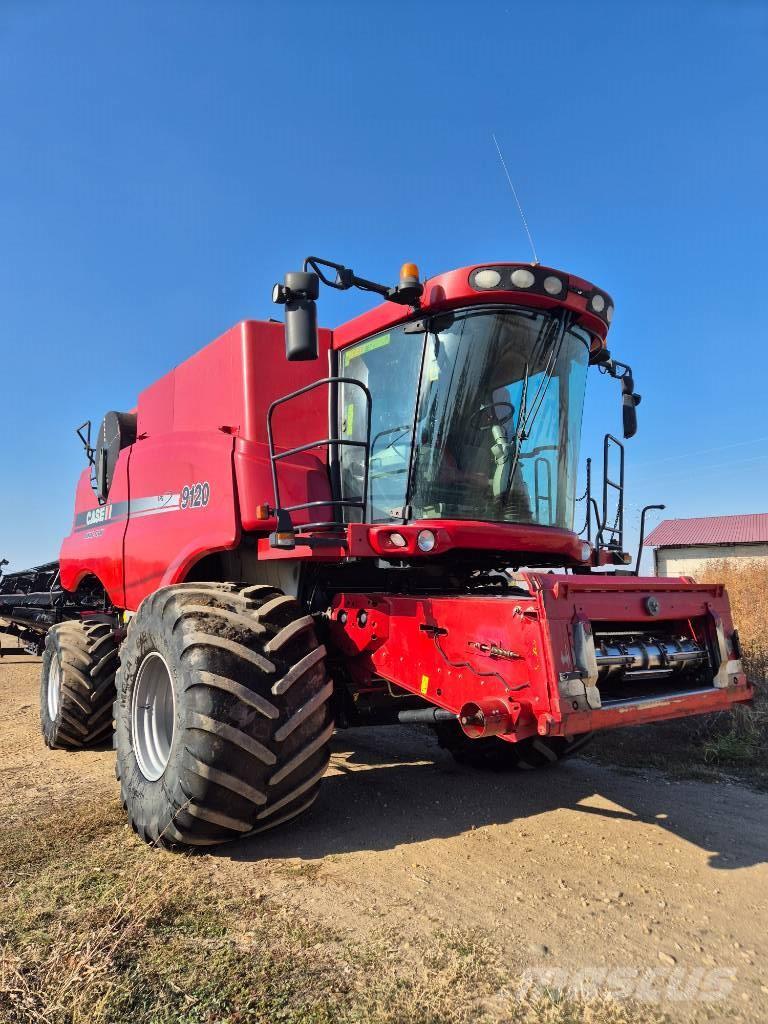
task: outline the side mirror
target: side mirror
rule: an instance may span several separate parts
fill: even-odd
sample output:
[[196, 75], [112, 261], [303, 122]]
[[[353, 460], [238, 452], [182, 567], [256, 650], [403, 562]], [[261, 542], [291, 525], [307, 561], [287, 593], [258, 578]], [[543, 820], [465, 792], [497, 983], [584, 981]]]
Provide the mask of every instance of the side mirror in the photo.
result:
[[620, 378], [622, 389], [622, 403], [623, 435], [625, 439], [633, 438], [637, 431], [637, 417], [636, 408], [641, 400], [641, 396], [634, 392], [634, 379], [630, 368], [625, 364], [619, 364], [624, 370]]
[[637, 417], [636, 408], [641, 396], [629, 393], [622, 396], [623, 437], [626, 439], [632, 438], [637, 432]]
[[319, 293], [319, 279], [317, 274], [304, 272], [290, 272], [285, 275], [284, 284], [276, 284], [273, 289], [272, 298], [275, 303], [285, 305], [285, 334], [286, 358], [290, 361], [302, 361], [318, 359], [319, 350], [316, 303]]

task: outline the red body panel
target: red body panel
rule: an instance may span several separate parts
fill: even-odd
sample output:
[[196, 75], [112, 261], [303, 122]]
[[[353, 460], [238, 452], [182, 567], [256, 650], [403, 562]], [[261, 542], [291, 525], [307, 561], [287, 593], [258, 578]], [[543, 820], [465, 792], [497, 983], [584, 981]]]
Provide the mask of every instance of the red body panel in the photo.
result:
[[[382, 688], [382, 679], [456, 714], [467, 702], [498, 697], [507, 704], [514, 721], [514, 731], [503, 738], [514, 741], [533, 735], [565, 735], [728, 707], [732, 702], [750, 700], [753, 694], [732, 648], [728, 649], [729, 685], [683, 694], [589, 709], [565, 694], [560, 685], [577, 672], [573, 626], [579, 621], [610, 623], [643, 622], [661, 626], [666, 622], [693, 621], [713, 633], [718, 618], [728, 638], [733, 631], [727, 598], [721, 586], [697, 585], [684, 580], [565, 576], [525, 573], [529, 594], [435, 596], [431, 595], [339, 594], [333, 603], [329, 634], [358, 690]], [[660, 612], [652, 618], [645, 605], [651, 594], [659, 600]]]
[[[387, 557], [433, 559], [458, 550], [503, 553], [512, 562], [524, 560], [527, 553], [559, 559], [559, 564], [588, 564], [590, 560], [582, 557], [584, 543], [577, 535], [564, 529], [527, 524], [508, 524], [442, 519], [438, 520], [420, 520], [412, 524], [389, 524], [383, 525], [349, 524], [336, 545], [325, 545], [314, 550], [298, 538], [295, 549], [271, 548], [266, 537], [258, 542], [259, 557], [268, 560], [310, 558], [334, 561], [345, 558]], [[417, 544], [418, 533], [428, 528], [437, 539], [434, 548], [428, 553], [419, 550]], [[391, 539], [396, 533], [405, 540], [405, 546], [395, 546]], [[270, 527], [274, 528], [275, 521], [270, 519]]]
[[[89, 470], [82, 473], [77, 489], [73, 530], [63, 543], [60, 554], [62, 586], [72, 591], [87, 574], [98, 577], [115, 606], [135, 610], [142, 599], [160, 586], [180, 581], [201, 556], [237, 545], [242, 530], [266, 525], [256, 519], [256, 506], [274, 500], [266, 433], [266, 410], [275, 398], [325, 376], [331, 332], [320, 331], [321, 353], [318, 362], [286, 363], [282, 325], [247, 321], [237, 325], [141, 393], [137, 407], [137, 442], [120, 453], [107, 503], [100, 507], [89, 481]], [[328, 436], [327, 395], [322, 388], [274, 419], [277, 446], [284, 449]], [[280, 478], [286, 497], [304, 501], [308, 491], [320, 500], [329, 493], [324, 448], [282, 462]], [[183, 488], [207, 485], [206, 500], [183, 505]]]
[[[232, 460], [233, 438], [227, 433], [189, 432], [149, 435], [134, 445], [130, 455], [129, 472], [132, 498], [124, 545], [125, 607], [134, 610], [147, 595], [160, 587], [183, 579], [190, 568], [202, 554], [234, 547], [239, 539], [239, 526], [234, 494], [234, 476]], [[180, 507], [183, 487], [206, 483], [210, 489], [207, 505]], [[158, 496], [159, 501], [150, 500], [148, 509], [140, 504], [147, 496]]]
[[[99, 506], [90, 481], [90, 469], [84, 469], [78, 481], [75, 500], [75, 519], [73, 532], [63, 540], [59, 555], [61, 584], [64, 589], [74, 591], [82, 580], [89, 575], [95, 576], [105, 588], [111, 602], [118, 608], [125, 607], [123, 560], [123, 540], [127, 523], [125, 517], [113, 518], [105, 513], [107, 506]], [[116, 502], [128, 502], [127, 457], [122, 457], [118, 461], [111, 490]], [[78, 525], [78, 518], [85, 520]]]

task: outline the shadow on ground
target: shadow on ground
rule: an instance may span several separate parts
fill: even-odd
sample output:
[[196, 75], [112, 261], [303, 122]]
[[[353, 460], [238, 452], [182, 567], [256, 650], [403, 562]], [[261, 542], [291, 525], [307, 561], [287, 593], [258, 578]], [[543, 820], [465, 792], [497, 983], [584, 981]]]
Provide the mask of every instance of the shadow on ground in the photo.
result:
[[[652, 824], [708, 851], [710, 867], [729, 870], [768, 861], [768, 796], [730, 785], [670, 780], [657, 771], [632, 775], [577, 759], [545, 771], [503, 774], [483, 773], [457, 765], [423, 730], [396, 727], [376, 730], [362, 729], [337, 733], [333, 743], [334, 764], [312, 809], [289, 827], [226, 847], [218, 855], [239, 861], [297, 857], [309, 860], [363, 850], [380, 851], [429, 839], [451, 837], [482, 826], [513, 823], [568, 807], [580, 814]], [[608, 807], [584, 803], [597, 798], [618, 806]], [[734, 817], [742, 827], [734, 831]]]

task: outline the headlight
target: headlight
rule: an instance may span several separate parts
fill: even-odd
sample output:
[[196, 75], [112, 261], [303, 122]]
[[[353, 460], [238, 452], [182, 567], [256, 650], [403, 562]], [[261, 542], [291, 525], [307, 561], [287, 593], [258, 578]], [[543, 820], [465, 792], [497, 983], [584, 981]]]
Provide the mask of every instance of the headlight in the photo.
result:
[[591, 558], [592, 550], [591, 544], [587, 542], [583, 542], [581, 546], [581, 560], [585, 562]]
[[436, 544], [436, 538], [434, 533], [430, 530], [421, 530], [417, 537], [417, 547], [423, 552], [427, 553], [432, 551]]

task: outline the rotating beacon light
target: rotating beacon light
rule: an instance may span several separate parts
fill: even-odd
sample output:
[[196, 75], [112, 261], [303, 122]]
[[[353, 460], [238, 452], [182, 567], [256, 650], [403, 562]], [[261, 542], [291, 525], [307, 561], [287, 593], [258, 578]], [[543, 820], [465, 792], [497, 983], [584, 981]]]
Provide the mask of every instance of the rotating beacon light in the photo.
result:
[[423, 285], [419, 279], [419, 271], [418, 267], [415, 263], [407, 262], [401, 266], [399, 277], [399, 282], [395, 290], [397, 297], [397, 301], [408, 304], [417, 304], [423, 290]]

